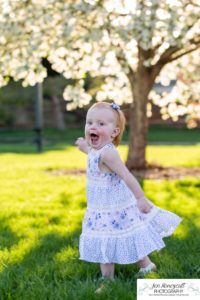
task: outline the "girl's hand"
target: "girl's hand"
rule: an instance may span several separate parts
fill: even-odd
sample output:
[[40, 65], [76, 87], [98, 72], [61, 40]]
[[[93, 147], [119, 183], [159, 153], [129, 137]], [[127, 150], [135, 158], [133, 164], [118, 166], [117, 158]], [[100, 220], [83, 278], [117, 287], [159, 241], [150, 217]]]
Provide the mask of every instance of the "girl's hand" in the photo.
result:
[[76, 141], [75, 144], [78, 146], [79, 150], [85, 153], [88, 153], [89, 149], [88, 143], [86, 141], [83, 137], [79, 137]]
[[145, 213], [149, 213], [152, 207], [149, 203], [145, 197], [144, 197], [137, 199], [137, 205], [140, 211], [140, 212]]

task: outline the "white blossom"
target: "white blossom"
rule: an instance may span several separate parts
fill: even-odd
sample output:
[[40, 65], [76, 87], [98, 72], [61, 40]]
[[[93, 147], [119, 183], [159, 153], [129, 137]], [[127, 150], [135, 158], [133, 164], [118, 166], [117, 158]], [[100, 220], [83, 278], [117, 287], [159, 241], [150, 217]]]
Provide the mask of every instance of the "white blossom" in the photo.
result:
[[[32, 85], [43, 80], [48, 75], [42, 64], [42, 59], [46, 58], [51, 64], [53, 69], [68, 78], [73, 78], [81, 81], [88, 71], [92, 76], [102, 76], [108, 78], [97, 93], [97, 100], [112, 99], [120, 103], [133, 101], [128, 76], [130, 70], [136, 73], [141, 60], [138, 49], [142, 49], [146, 55], [142, 62], [144, 66], [149, 69], [157, 64], [164, 53], [172, 47], [180, 47], [180, 52], [185, 49], [192, 50], [199, 45], [200, 33], [200, 5], [199, 0], [168, 0], [164, 1], [156, 0], [69, 0], [65, 1], [49, 0], [32, 0], [28, 1], [0, 0], [0, 86], [7, 84], [9, 77], [19, 80], [23, 79], [23, 86]], [[177, 80], [177, 86], [172, 92], [170, 97], [166, 95], [165, 100], [161, 100], [152, 92], [150, 98], [162, 107], [172, 102], [173, 104], [164, 115], [171, 114], [177, 118], [174, 112], [174, 99], [178, 97], [177, 89], [182, 89], [183, 102], [179, 110], [182, 115], [184, 111], [182, 106], [188, 104], [187, 97], [191, 98], [190, 91], [194, 89], [199, 94], [199, 85], [190, 84], [190, 88], [186, 85], [181, 85]], [[64, 94], [65, 99], [75, 101], [67, 103], [67, 108], [71, 109], [89, 103], [91, 96], [85, 92], [83, 84], [79, 83], [74, 88], [66, 87]], [[177, 77], [179, 67], [173, 63], [171, 72], [167, 72], [168, 64], [162, 73], [160, 81], [166, 86], [170, 80]], [[181, 61], [182, 66], [192, 72], [193, 59], [191, 64]], [[198, 110], [196, 105], [193, 112], [199, 114]]]
[[78, 107], [82, 107], [85, 105], [89, 104], [92, 98], [88, 93], [86, 93], [83, 87], [84, 86], [84, 82], [85, 81], [81, 80], [74, 86], [69, 85], [65, 88], [63, 96], [64, 95], [65, 100], [69, 102], [67, 105], [67, 109], [70, 110], [76, 109]]

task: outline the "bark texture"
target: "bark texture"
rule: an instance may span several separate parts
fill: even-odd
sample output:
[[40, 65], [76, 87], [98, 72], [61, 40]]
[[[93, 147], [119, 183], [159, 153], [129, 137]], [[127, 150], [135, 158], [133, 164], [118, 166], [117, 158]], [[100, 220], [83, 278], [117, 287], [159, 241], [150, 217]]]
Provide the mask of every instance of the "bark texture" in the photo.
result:
[[146, 150], [148, 130], [147, 106], [149, 94], [154, 84], [155, 79], [160, 72], [164, 64], [159, 63], [151, 68], [144, 66], [144, 62], [147, 58], [151, 57], [152, 53], [140, 49], [139, 54], [139, 60], [138, 69], [134, 72], [130, 69], [128, 76], [131, 87], [133, 98], [133, 103], [131, 109], [130, 129], [129, 144], [129, 148], [127, 160], [126, 165], [130, 170], [135, 169], [143, 169], [147, 167], [146, 156], [145, 154]]

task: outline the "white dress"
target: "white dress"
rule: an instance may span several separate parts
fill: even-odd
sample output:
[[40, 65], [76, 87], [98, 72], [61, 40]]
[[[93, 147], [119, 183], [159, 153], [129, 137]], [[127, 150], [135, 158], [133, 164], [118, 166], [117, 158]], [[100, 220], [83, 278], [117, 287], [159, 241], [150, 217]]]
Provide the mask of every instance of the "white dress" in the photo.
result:
[[180, 217], [173, 213], [160, 208], [149, 201], [152, 206], [151, 211], [147, 214], [142, 213], [138, 210], [136, 199], [134, 195], [122, 179], [115, 173], [102, 172], [99, 168], [99, 164], [101, 157], [101, 153], [108, 147], [116, 151], [114, 144], [108, 144], [98, 150], [90, 150], [88, 155], [87, 178], [87, 207], [82, 225], [82, 233], [80, 237], [79, 252], [80, 250], [80, 259], [85, 261], [99, 263], [111, 263], [126, 264], [135, 263], [155, 250], [160, 251], [165, 245], [162, 238], [171, 235], [181, 221]]

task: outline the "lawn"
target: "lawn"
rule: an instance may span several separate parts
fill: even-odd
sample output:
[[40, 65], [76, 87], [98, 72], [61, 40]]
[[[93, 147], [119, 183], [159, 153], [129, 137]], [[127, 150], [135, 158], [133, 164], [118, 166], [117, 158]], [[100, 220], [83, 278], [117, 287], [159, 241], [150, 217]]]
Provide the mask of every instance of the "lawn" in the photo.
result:
[[[101, 295], [95, 295], [94, 290], [98, 287], [99, 265], [87, 263], [79, 260], [78, 245], [82, 218], [86, 207], [85, 196], [85, 175], [72, 176], [67, 175], [57, 176], [50, 174], [47, 170], [71, 168], [85, 168], [86, 157], [78, 152], [73, 146], [60, 144], [40, 154], [34, 153], [33, 146], [21, 146], [1, 145], [0, 163], [0, 189], [1, 193], [0, 202], [1, 207], [0, 220], [0, 299], [40, 300], [117, 299], [135, 299], [136, 291], [136, 279], [135, 275], [138, 270], [137, 265], [116, 265], [116, 279], [114, 283], [110, 283], [107, 291]], [[158, 273], [145, 276], [149, 278], [196, 278], [200, 276], [200, 236], [199, 232], [200, 224], [200, 179], [190, 177], [179, 180], [160, 180], [156, 181], [148, 180], [141, 182], [147, 196], [157, 205], [175, 212], [183, 217], [183, 221], [173, 236], [165, 238], [166, 248], [157, 253], [150, 255], [158, 267]], [[200, 144], [184, 146], [147, 146], [147, 156], [149, 161], [169, 166], [200, 166]], [[119, 148], [121, 156], [125, 159], [128, 147], [124, 145]]]
[[[182, 143], [196, 143], [200, 142], [200, 135], [199, 128], [189, 129], [188, 128], [166, 127], [150, 126], [148, 134], [148, 142], [151, 143], [175, 142]], [[59, 143], [72, 142], [78, 137], [83, 135], [83, 128], [67, 128], [63, 130], [56, 129], [50, 128], [45, 128], [43, 132], [43, 136], [46, 143]], [[36, 134], [34, 130], [30, 129], [26, 129], [22, 130], [18, 129], [0, 129], [0, 143], [13, 142], [19, 142], [28, 141], [28, 142], [32, 141], [33, 143]], [[129, 132], [127, 127], [123, 136], [123, 140], [126, 144]]]

